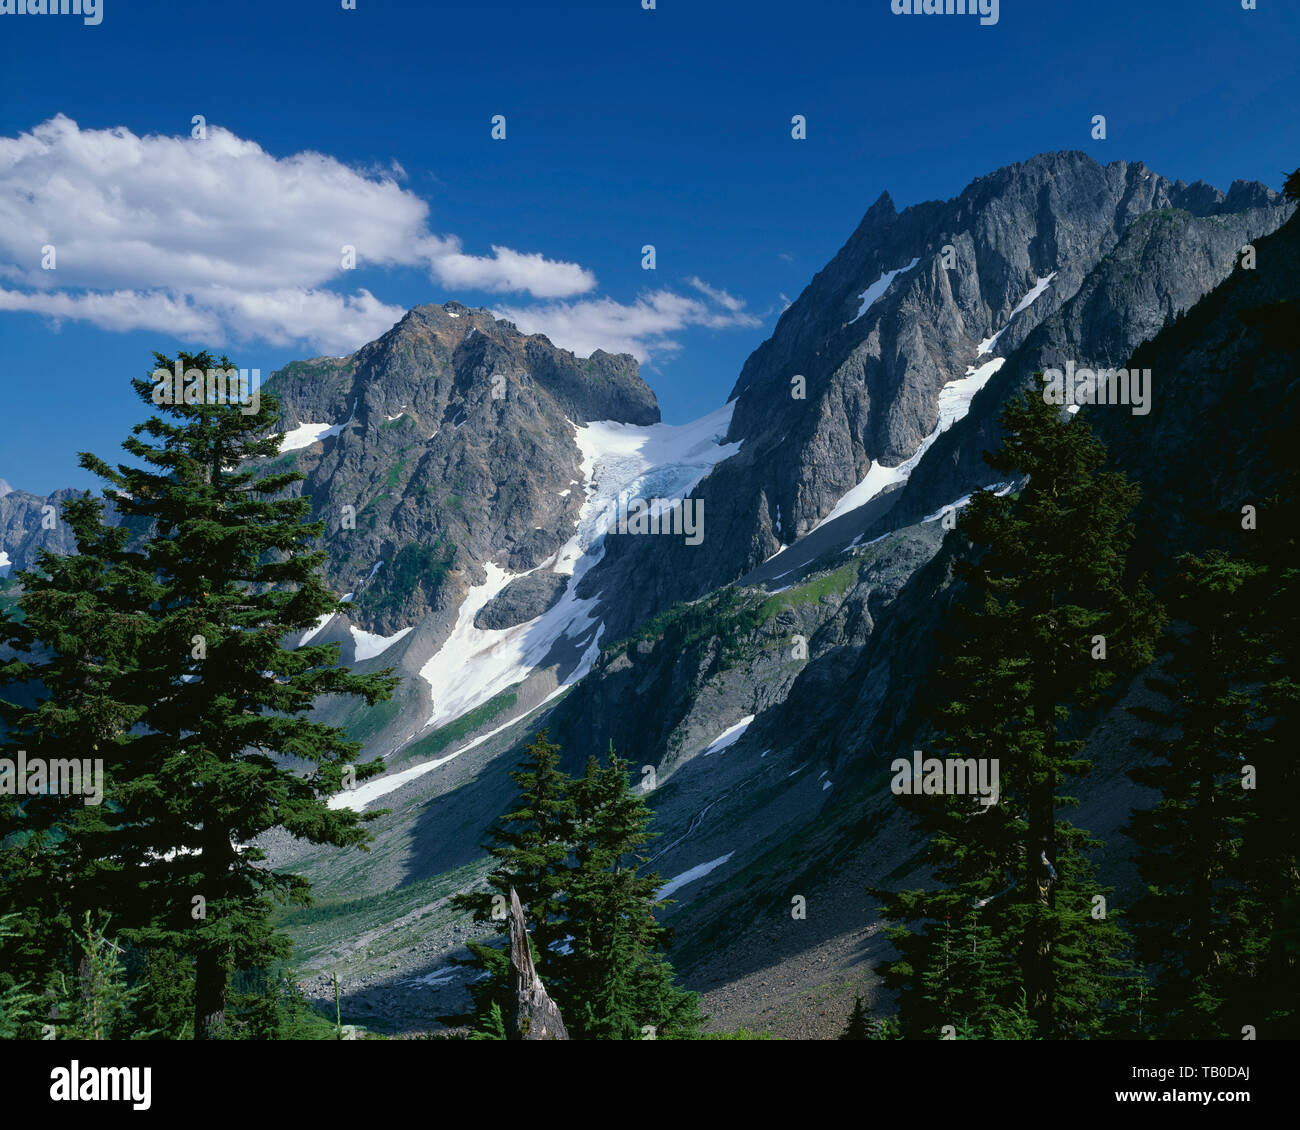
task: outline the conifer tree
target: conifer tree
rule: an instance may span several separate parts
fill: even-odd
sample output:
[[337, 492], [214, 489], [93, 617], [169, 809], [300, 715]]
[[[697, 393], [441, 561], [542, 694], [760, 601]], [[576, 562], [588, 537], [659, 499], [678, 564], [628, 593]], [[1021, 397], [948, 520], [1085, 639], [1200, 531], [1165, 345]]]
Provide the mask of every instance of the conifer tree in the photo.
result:
[[999, 1001], [1007, 985], [1014, 983], [1013, 964], [1000, 949], [988, 925], [981, 921], [981, 907], [968, 908], [955, 926], [947, 920], [936, 927], [933, 959], [921, 977], [926, 1002], [933, 1017], [932, 1025], [945, 1018], [962, 1032], [979, 1033], [971, 1038], [986, 1038], [1002, 1010]]
[[[973, 551], [954, 566], [967, 591], [959, 608], [953, 659], [944, 674], [954, 696], [944, 712], [940, 746], [949, 756], [999, 760], [998, 804], [984, 807], [976, 797], [926, 797], [915, 803], [920, 827], [929, 836], [926, 857], [941, 885], [939, 891], [879, 892], [882, 916], [901, 924], [892, 932], [901, 957], [885, 966], [886, 981], [899, 988], [904, 1034], [935, 1036], [937, 1027], [966, 1018], [939, 1014], [1014, 1008], [1022, 990], [1037, 1034], [1057, 1038], [1097, 1034], [1105, 1024], [1100, 1008], [1127, 969], [1115, 914], [1097, 915], [1108, 893], [1097, 885], [1086, 854], [1097, 846], [1087, 833], [1058, 818], [1058, 810], [1077, 803], [1060, 791], [1065, 779], [1087, 772], [1079, 740], [1064, 736], [1072, 710], [1093, 706], [1109, 683], [1149, 661], [1163, 614], [1142, 583], [1126, 576], [1126, 554], [1133, 534], [1127, 518], [1137, 501], [1137, 489], [1117, 473], [1102, 470], [1106, 451], [1081, 418], [1064, 416], [1040, 391], [1030, 390], [1002, 411], [1003, 447], [984, 459], [1006, 477], [1028, 476], [1018, 496], [978, 491], [961, 516], [958, 535], [969, 539]], [[939, 923], [975, 930], [969, 914], [980, 908], [996, 950], [979, 959], [991, 962], [992, 977], [935, 973], [951, 940]], [[1008, 959], [1015, 959], [1019, 976], [1010, 976]]]
[[0, 895], [5, 905], [22, 909], [9, 938], [0, 938], [0, 984], [19, 976], [45, 988], [80, 948], [80, 929], [86, 913], [101, 909], [104, 888], [111, 886], [124, 867], [114, 837], [123, 820], [117, 782], [129, 775], [135, 740], [132, 728], [144, 712], [135, 668], [152, 626], [146, 603], [154, 596], [153, 582], [138, 556], [126, 552], [130, 529], [103, 523], [103, 503], [87, 494], [66, 501], [61, 517], [73, 530], [77, 552], [67, 557], [41, 550], [36, 568], [15, 574], [23, 587], [15, 617], [0, 617], [0, 641], [13, 648], [11, 658], [0, 663], [0, 686], [11, 688], [0, 702], [0, 753], [12, 762], [51, 765], [75, 759], [83, 765], [103, 762], [102, 795], [73, 794], [42, 786], [35, 794], [13, 782], [0, 795]]
[[1250, 815], [1249, 794], [1242, 789], [1241, 767], [1246, 758], [1252, 720], [1251, 701], [1242, 686], [1254, 666], [1248, 628], [1252, 618], [1243, 597], [1251, 585], [1253, 568], [1216, 550], [1202, 559], [1184, 556], [1170, 590], [1171, 610], [1179, 624], [1166, 635], [1169, 655], [1162, 674], [1146, 681], [1169, 704], [1161, 709], [1131, 708], [1137, 718], [1175, 731], [1173, 736], [1140, 737], [1137, 743], [1153, 752], [1157, 763], [1129, 771], [1134, 782], [1161, 791], [1154, 807], [1134, 813], [1128, 831], [1140, 850], [1135, 858], [1148, 892], [1133, 908], [1140, 959], [1158, 968], [1152, 1002], [1165, 1034], [1186, 1038], [1222, 1038], [1226, 1033], [1221, 1009], [1261, 941], [1250, 927], [1251, 882], [1242, 865], [1242, 835]]
[[[53, 656], [46, 664], [7, 673], [37, 678], [45, 693], [40, 708], [17, 717], [15, 741], [42, 734], [43, 713], [98, 732], [60, 731], [51, 741], [106, 750], [114, 813], [109, 838], [91, 841], [105, 862], [95, 887], [128, 938], [143, 946], [173, 949], [195, 959], [194, 1036], [203, 1039], [222, 1032], [229, 975], [233, 968], [267, 968], [289, 950], [269, 921], [273, 900], [307, 898], [307, 880], [261, 866], [266, 854], [247, 843], [275, 826], [316, 843], [364, 847], [366, 817], [325, 803], [345, 785], [345, 768], [355, 781], [382, 771], [382, 761], [351, 767], [361, 748], [338, 730], [306, 717], [321, 695], [359, 695], [371, 704], [389, 698], [396, 681], [386, 672], [360, 677], [337, 665], [337, 644], [287, 649], [285, 639], [341, 608], [318, 577], [326, 554], [312, 547], [325, 523], [309, 521], [311, 501], [286, 493], [300, 472], [258, 474], [245, 461], [279, 454], [276, 398], [235, 387], [239, 371], [205, 353], [156, 357], [157, 369], [131, 383], [143, 402], [161, 411], [137, 426], [122, 446], [137, 462], [113, 467], [87, 452], [80, 464], [111, 484], [104, 492], [138, 539], [129, 545], [123, 533], [95, 529], [95, 516], [73, 510], [79, 543], [96, 551], [85, 561], [61, 562], [22, 599], [26, 627]], [[102, 641], [83, 630], [74, 639], [59, 638], [47, 610], [75, 600], [77, 569], [99, 575], [89, 628], [102, 624], [104, 607], [113, 613]], [[89, 712], [75, 695], [87, 681], [63, 670], [78, 663], [99, 673], [103, 702]], [[169, 397], [158, 370], [184, 373], [183, 396]], [[70, 850], [80, 850], [85, 838], [63, 828]], [[275, 759], [295, 759], [299, 772]]]
[[[36, 1024], [41, 999], [39, 994], [31, 992], [26, 982], [13, 980], [11, 972], [9, 981], [0, 991], [0, 1040], [8, 1040], [35, 1037], [37, 1033]], [[16, 912], [0, 913], [0, 942], [15, 935], [14, 926], [20, 915]]]
[[616, 1040], [641, 1039], [642, 1029], [636, 981], [639, 955], [634, 933], [635, 925], [624, 916], [616, 913], [611, 917], [591, 924], [591, 928], [578, 927], [589, 936], [588, 949], [577, 951], [585, 975], [570, 979], [566, 999], [580, 1010], [581, 1024], [575, 1023], [572, 1038]]
[[861, 996], [855, 996], [855, 1003], [850, 1015], [845, 1031], [839, 1036], [839, 1040], [867, 1040], [873, 1037], [873, 1028], [871, 1019], [863, 1004]]
[[[1300, 877], [1300, 822], [1294, 813], [1300, 792], [1300, 635], [1300, 471], [1294, 463], [1300, 428], [1293, 422], [1279, 430], [1271, 443], [1277, 465], [1287, 468], [1278, 485], [1258, 508], [1258, 529], [1240, 531], [1250, 562], [1259, 569], [1248, 597], [1258, 616], [1258, 641], [1265, 654], [1258, 700], [1264, 723], [1252, 732], [1247, 764], [1239, 769], [1253, 786], [1244, 792], [1251, 811], [1242, 840], [1242, 867], [1254, 895], [1250, 909], [1252, 928], [1260, 933], [1262, 952], [1257, 955], [1250, 980], [1234, 994], [1233, 1035], [1248, 1023], [1270, 1038], [1300, 1038]], [[1298, 332], [1292, 318], [1288, 335], [1293, 349]]]
[[1283, 189], [1283, 196], [1289, 201], [1295, 203], [1300, 203], [1300, 169], [1296, 169], [1287, 176], [1284, 182]]
[[61, 1038], [77, 1040], [103, 1040], [139, 1037], [132, 1022], [131, 1009], [137, 990], [128, 986], [125, 967], [121, 959], [121, 948], [107, 933], [107, 922], [95, 922], [91, 913], [85, 912], [80, 940], [80, 955], [74, 976], [62, 979], [64, 998], [59, 1011], [64, 1020], [59, 1024]]
[[[542, 731], [525, 750], [525, 760], [512, 775], [521, 790], [517, 803], [491, 832], [489, 851], [498, 864], [488, 877], [489, 890], [456, 895], [453, 905], [472, 911], [477, 921], [496, 921], [502, 935], [509, 927], [493, 910], [505, 903], [513, 886], [528, 917], [535, 965], [574, 1039], [640, 1039], [651, 1028], [657, 1038], [689, 1038], [702, 1026], [697, 995], [680, 989], [663, 953], [671, 934], [654, 920], [659, 877], [641, 874], [651, 812], [629, 786], [628, 764], [611, 752], [606, 766], [590, 758], [584, 777], [574, 780], [559, 768], [560, 750]], [[470, 943], [471, 963], [488, 973], [469, 986], [474, 1008], [470, 1015], [445, 1018], [450, 1022], [469, 1023], [479, 1032], [494, 1032], [493, 1009], [509, 1016], [513, 993], [507, 953], [486, 939]]]
[[178, 950], [161, 947], [155, 947], [145, 951], [136, 981], [138, 992], [135, 1002], [135, 1014], [142, 1029], [159, 1034], [151, 1038], [180, 1039], [193, 1039], [194, 987], [194, 960]]
[[567, 999], [583, 1002], [581, 1035], [585, 1038], [634, 1039], [653, 1028], [656, 1038], [686, 1038], [697, 1033], [702, 1023], [697, 995], [680, 990], [663, 952], [671, 945], [671, 933], [654, 918], [661, 880], [655, 873], [641, 873], [646, 861], [644, 846], [654, 837], [648, 828], [653, 815], [642, 797], [629, 786], [629, 762], [618, 757], [611, 744], [605, 765], [590, 757], [584, 777], [574, 783], [576, 815], [574, 853], [575, 864], [567, 886], [566, 910], [574, 940], [570, 975], [563, 989]]
[[[476, 921], [495, 923], [499, 936], [508, 937], [509, 892], [513, 886], [530, 924], [536, 969], [550, 993], [555, 982], [563, 979], [560, 970], [565, 955], [559, 952], [566, 936], [563, 898], [574, 827], [574, 807], [569, 776], [560, 769], [560, 746], [550, 742], [545, 729], [524, 749], [524, 761], [510, 775], [520, 789], [516, 807], [502, 816], [489, 833], [492, 842], [486, 849], [497, 864], [487, 879], [490, 890], [456, 895], [452, 905], [472, 912]], [[507, 953], [480, 941], [469, 948], [492, 975], [480, 988], [479, 997], [501, 1003], [503, 1015], [510, 1015]]]

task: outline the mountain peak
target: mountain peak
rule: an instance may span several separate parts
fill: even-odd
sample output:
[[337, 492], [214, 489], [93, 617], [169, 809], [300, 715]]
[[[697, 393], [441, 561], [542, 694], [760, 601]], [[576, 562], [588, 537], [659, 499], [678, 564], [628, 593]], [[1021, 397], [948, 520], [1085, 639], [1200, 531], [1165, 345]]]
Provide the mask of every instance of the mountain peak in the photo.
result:
[[891, 217], [897, 215], [897, 210], [891, 195], [888, 190], [884, 190], [866, 212], [864, 218]]

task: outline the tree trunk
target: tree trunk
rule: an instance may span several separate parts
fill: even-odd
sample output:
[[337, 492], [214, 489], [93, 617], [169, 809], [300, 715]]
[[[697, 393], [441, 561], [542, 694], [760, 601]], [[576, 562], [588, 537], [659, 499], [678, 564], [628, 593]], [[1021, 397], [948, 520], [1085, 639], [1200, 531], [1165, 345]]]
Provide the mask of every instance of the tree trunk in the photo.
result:
[[90, 1039], [99, 1040], [104, 1038], [101, 1028], [101, 1001], [94, 970], [89, 956], [82, 956], [79, 966], [80, 993], [87, 1022], [92, 1034]]
[[224, 953], [206, 948], [199, 953], [196, 963], [195, 1005], [194, 1014], [194, 1039], [201, 1040], [220, 1038], [225, 1026], [225, 1018], [228, 972]]
[[[232, 948], [229, 942], [224, 945], [203, 944], [202, 940], [197, 955], [194, 1007], [194, 1036], [196, 1040], [219, 1039], [223, 1037]], [[229, 877], [233, 856], [229, 833], [217, 828], [206, 829], [202, 844], [203, 859], [222, 890]]]
[[510, 952], [511, 967], [514, 973], [515, 999], [512, 1022], [518, 1038], [526, 1040], [565, 1040], [569, 1038], [558, 1008], [548, 995], [534, 967], [521, 905], [516, 891], [511, 887]]
[[1027, 881], [1027, 897], [1031, 904], [1031, 916], [1025, 938], [1024, 971], [1028, 1014], [1038, 1027], [1040, 1035], [1046, 1035], [1051, 1021], [1054, 999], [1052, 938], [1049, 912], [1055, 905], [1055, 883], [1050, 865], [1056, 856], [1054, 809], [1056, 781], [1056, 739], [1054, 705], [1045, 695], [1034, 707], [1035, 721], [1043, 736], [1042, 754], [1045, 770], [1033, 777], [1028, 800]]

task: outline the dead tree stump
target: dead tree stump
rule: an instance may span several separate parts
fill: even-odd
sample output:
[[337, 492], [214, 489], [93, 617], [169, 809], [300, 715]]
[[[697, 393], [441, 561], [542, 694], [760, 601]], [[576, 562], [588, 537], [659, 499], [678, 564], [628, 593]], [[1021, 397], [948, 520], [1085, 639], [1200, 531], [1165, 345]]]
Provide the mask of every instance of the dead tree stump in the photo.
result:
[[511, 887], [510, 952], [511, 965], [514, 975], [515, 997], [512, 1021], [515, 1032], [521, 1040], [568, 1040], [568, 1034], [557, 1006], [548, 996], [533, 964], [522, 908], [516, 891]]

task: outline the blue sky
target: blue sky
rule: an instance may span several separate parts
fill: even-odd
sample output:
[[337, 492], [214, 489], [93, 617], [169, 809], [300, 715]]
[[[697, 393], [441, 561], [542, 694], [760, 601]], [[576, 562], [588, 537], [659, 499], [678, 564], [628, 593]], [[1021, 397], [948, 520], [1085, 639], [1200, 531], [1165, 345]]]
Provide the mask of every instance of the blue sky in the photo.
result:
[[[211, 346], [265, 375], [291, 358], [346, 352], [383, 331], [405, 307], [454, 299], [503, 311], [583, 354], [595, 345], [635, 351], [670, 423], [692, 419], [722, 404], [747, 356], [886, 188], [899, 206], [957, 194], [971, 179], [1044, 150], [1082, 149], [1102, 160], [1142, 160], [1163, 175], [1227, 186], [1233, 179], [1258, 179], [1275, 187], [1300, 163], [1300, 6], [1289, 0], [1175, 2], [1001, 0], [996, 25], [967, 16], [893, 16], [889, 0], [662, 0], [649, 12], [636, 0], [440, 3], [235, 0], [198, 5], [162, 0], [103, 0], [102, 23], [87, 27], [77, 16], [0, 15], [0, 361], [8, 412], [0, 434], [0, 478], [37, 493], [93, 483], [75, 464], [79, 449], [116, 458], [120, 441], [144, 411], [124, 382], [150, 367], [151, 351]], [[339, 268], [341, 243], [357, 246], [357, 270]], [[791, 139], [791, 115], [807, 116], [807, 141]], [[1107, 115], [1108, 139], [1091, 139], [1091, 116]], [[641, 270], [641, 247], [656, 245], [657, 271]], [[56, 270], [40, 270], [41, 246], [56, 247]], [[193, 115], [205, 115], [209, 137], [190, 139]], [[494, 114], [506, 115], [506, 140], [490, 138]]]

